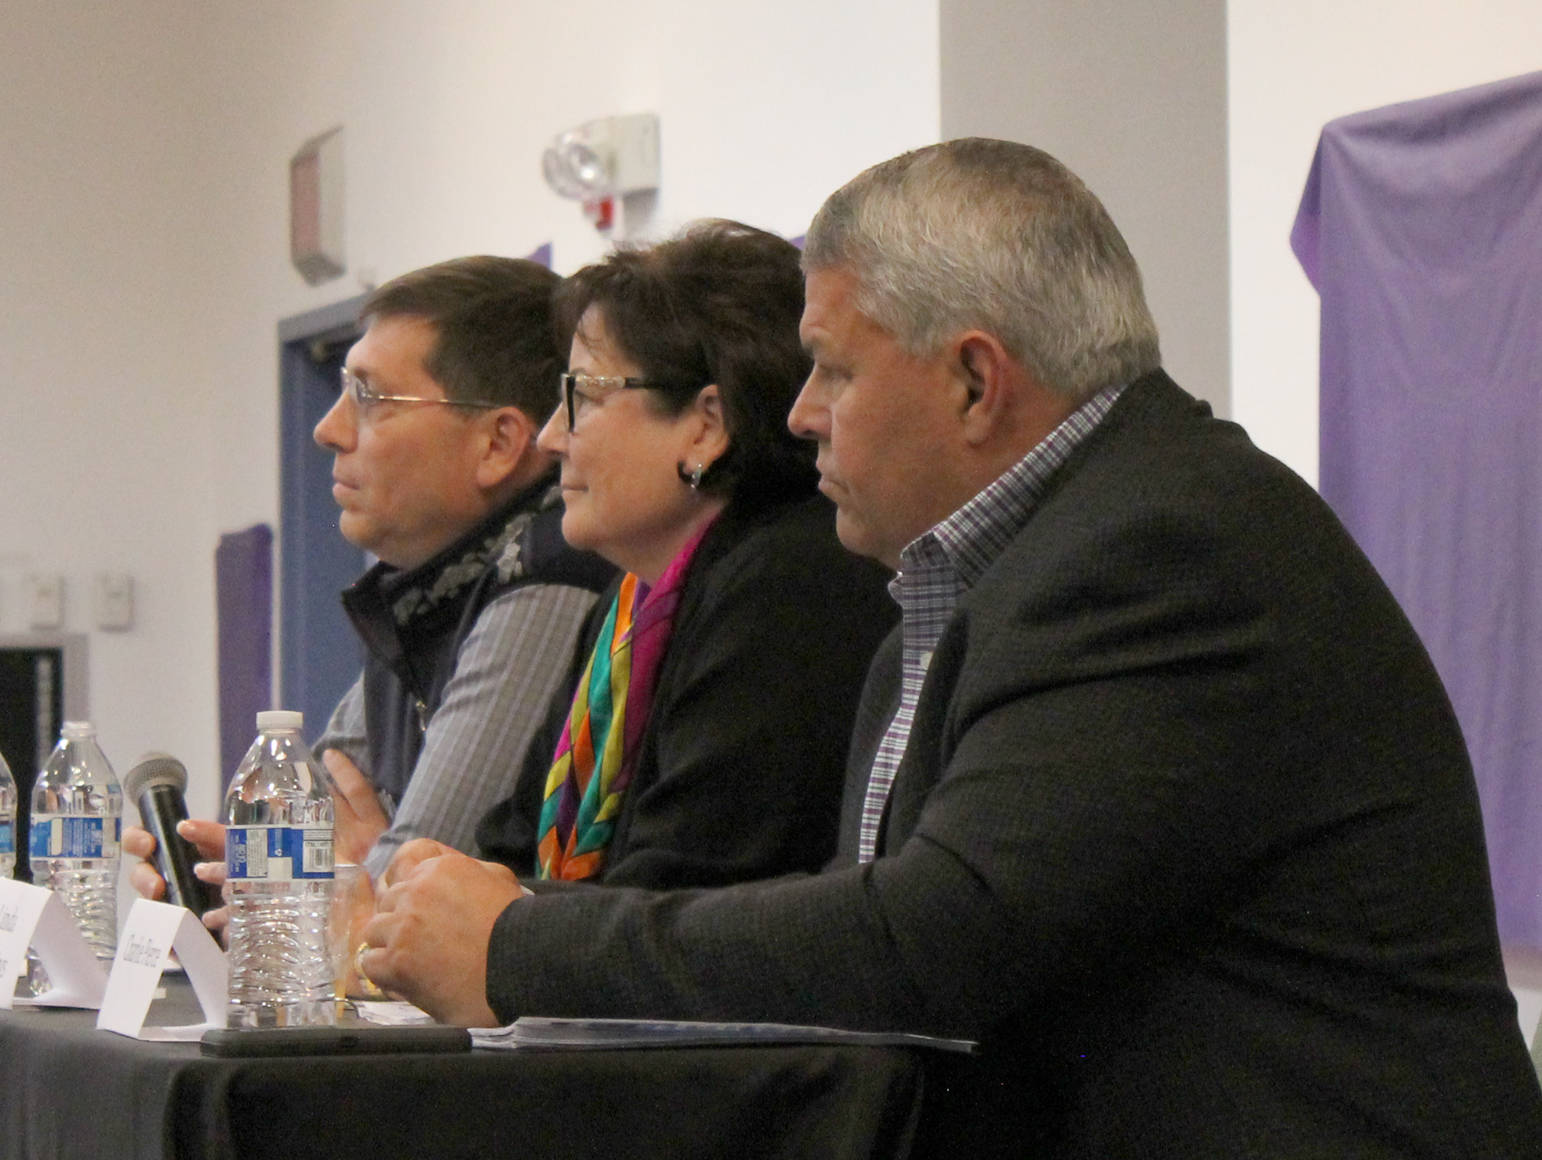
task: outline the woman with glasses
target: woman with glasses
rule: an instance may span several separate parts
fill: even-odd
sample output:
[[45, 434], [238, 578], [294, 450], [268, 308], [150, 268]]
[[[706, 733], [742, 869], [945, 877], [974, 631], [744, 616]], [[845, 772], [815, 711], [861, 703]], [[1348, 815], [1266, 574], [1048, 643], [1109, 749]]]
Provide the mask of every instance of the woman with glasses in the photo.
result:
[[709, 220], [651, 248], [624, 248], [570, 277], [558, 291], [557, 315], [572, 342], [560, 403], [537, 443], [560, 458], [565, 539], [616, 564], [626, 574], [598, 603], [580, 656], [575, 696], [553, 709], [553, 759], [527, 763], [516, 796], [484, 820], [478, 843], [489, 855], [539, 879], [663, 887], [718, 884], [819, 867], [833, 853], [848, 736], [868, 661], [896, 617], [883, 568], [845, 552], [835, 537], [833, 505], [816, 491], [815, 448], [789, 434], [785, 419], [811, 365], [798, 342], [804, 289], [796, 248], [782, 239], [737, 223]]

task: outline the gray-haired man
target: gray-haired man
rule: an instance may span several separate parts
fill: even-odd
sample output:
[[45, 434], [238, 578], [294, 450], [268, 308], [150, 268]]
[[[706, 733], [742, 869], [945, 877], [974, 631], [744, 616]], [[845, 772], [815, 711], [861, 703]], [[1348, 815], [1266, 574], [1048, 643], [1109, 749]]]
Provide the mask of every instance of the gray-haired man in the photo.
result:
[[1384, 585], [1313, 490], [1163, 375], [1137, 268], [1103, 206], [1057, 161], [1024, 145], [969, 139], [919, 150], [873, 168], [828, 199], [808, 232], [803, 337], [816, 362], [789, 422], [819, 445], [819, 467], [846, 546], [894, 566], [904, 623], [874, 660], [853, 743], [840, 855], [824, 874], [720, 890], [656, 895], [595, 891], [523, 898], [511, 874], [423, 843], [407, 846], [392, 865], [363, 959], [368, 974], [448, 1020], [483, 1024], [522, 1013], [767, 1020], [929, 1032], [981, 1040], [981, 1057], [934, 1089], [921, 1148], [931, 1154], [1077, 1157], [1520, 1156], [1542, 1141], [1542, 1105], [1501, 968], [1474, 783], [1458, 726], [1428, 657]]

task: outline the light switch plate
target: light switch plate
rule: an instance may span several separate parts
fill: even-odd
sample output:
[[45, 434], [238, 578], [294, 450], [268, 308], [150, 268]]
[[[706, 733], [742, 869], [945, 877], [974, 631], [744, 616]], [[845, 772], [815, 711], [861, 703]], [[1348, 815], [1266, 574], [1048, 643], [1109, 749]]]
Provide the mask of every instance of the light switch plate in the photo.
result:
[[27, 577], [27, 583], [30, 627], [37, 629], [50, 629], [62, 627], [64, 616], [64, 577], [58, 574], [32, 574]]
[[96, 624], [99, 629], [121, 631], [132, 627], [134, 615], [134, 587], [132, 574], [120, 572], [104, 572], [96, 575], [94, 597]]

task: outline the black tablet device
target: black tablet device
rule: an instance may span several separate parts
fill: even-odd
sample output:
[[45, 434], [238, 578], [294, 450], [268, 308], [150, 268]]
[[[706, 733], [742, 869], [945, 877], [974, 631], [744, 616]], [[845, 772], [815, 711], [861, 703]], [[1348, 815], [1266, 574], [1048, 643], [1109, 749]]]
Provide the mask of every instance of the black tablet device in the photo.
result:
[[470, 1051], [472, 1039], [465, 1028], [431, 1024], [388, 1026], [368, 1024], [352, 1024], [344, 1026], [327, 1026], [251, 1029], [211, 1029], [203, 1034], [200, 1042], [203, 1055], [227, 1057], [394, 1053], [437, 1053]]

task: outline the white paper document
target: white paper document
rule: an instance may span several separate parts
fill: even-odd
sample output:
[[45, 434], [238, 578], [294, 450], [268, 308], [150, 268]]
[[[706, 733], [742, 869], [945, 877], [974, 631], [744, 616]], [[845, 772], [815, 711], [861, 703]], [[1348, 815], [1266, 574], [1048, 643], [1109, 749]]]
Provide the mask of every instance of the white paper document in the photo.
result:
[[942, 1038], [902, 1032], [868, 1032], [826, 1027], [769, 1023], [726, 1023], [687, 1021], [521, 1017], [507, 1027], [471, 1030], [474, 1047], [497, 1049], [540, 1048], [580, 1048], [603, 1049], [688, 1046], [747, 1046], [781, 1044], [850, 1045], [920, 1047], [965, 1053], [973, 1053], [978, 1045], [973, 1041]]
[[355, 1010], [361, 1019], [378, 1025], [401, 1026], [423, 1024], [435, 1022], [431, 1015], [412, 1004], [404, 1001], [372, 1000], [359, 1000], [354, 1003]]

